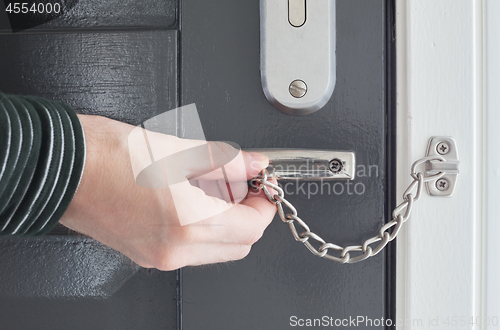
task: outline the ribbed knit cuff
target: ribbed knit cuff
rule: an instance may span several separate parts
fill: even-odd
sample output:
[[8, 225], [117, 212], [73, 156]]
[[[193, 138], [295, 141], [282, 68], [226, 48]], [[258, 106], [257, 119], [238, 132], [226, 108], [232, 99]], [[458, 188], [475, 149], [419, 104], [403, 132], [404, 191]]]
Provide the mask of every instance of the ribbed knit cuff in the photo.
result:
[[64, 103], [36, 97], [7, 95], [0, 93], [0, 235], [35, 236], [47, 233], [57, 223], [68, 207], [77, 189], [83, 173], [85, 158], [85, 144], [83, 128], [73, 109]]

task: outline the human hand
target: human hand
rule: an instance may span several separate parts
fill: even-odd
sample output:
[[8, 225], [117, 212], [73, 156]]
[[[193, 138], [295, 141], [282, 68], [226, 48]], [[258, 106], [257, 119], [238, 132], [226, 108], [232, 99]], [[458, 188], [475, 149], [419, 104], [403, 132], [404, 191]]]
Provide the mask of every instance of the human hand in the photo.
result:
[[[160, 146], [161, 159], [180, 160], [176, 155], [183, 155], [181, 167], [175, 169], [166, 162], [159, 162], [169, 184], [153, 188], [139, 184], [139, 172], [147, 166], [146, 155], [141, 153], [144, 136], [136, 127], [102, 117], [79, 115], [85, 131], [87, 150], [86, 164], [80, 185], [69, 207], [60, 222], [67, 227], [91, 237], [121, 252], [143, 267], [172, 270], [189, 265], [198, 265], [242, 259], [250, 252], [251, 245], [255, 243], [272, 220], [276, 209], [263, 194], [247, 193], [246, 180], [256, 176], [262, 168], [267, 167], [269, 160], [264, 155], [237, 151], [226, 144], [182, 139], [173, 136], [147, 132], [150, 146]], [[214, 171], [209, 170], [187, 151], [195, 149], [210, 152], [208, 160]], [[218, 155], [227, 155], [226, 159], [231, 161], [224, 166], [224, 171], [217, 165]], [[192, 180], [179, 180], [179, 174]], [[225, 189], [227, 180], [231, 189]]]

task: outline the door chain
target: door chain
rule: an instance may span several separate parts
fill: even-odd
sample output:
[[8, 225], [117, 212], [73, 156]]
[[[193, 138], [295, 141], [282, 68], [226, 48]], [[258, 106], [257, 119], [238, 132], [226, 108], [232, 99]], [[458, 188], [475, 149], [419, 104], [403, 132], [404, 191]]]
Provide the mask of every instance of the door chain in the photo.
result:
[[[391, 241], [397, 236], [404, 222], [408, 220], [413, 207], [413, 203], [419, 200], [422, 192], [424, 182], [432, 183], [442, 178], [446, 174], [445, 170], [433, 175], [424, 176], [423, 172], [417, 172], [416, 170], [419, 165], [433, 161], [447, 162], [444, 156], [437, 155], [434, 155], [422, 158], [413, 163], [410, 174], [413, 180], [403, 194], [403, 201], [392, 211], [392, 220], [381, 227], [377, 235], [364, 241], [361, 245], [352, 245], [343, 247], [333, 243], [327, 243], [322, 237], [311, 231], [309, 227], [298, 215], [296, 208], [285, 198], [283, 189], [276, 184], [270, 182], [273, 178], [266, 169], [262, 170], [257, 177], [253, 178], [250, 182], [251, 187], [259, 191], [263, 191], [267, 197], [269, 201], [277, 206], [278, 213], [282, 221], [288, 224], [295, 240], [304, 244], [314, 255], [341, 263], [355, 263], [376, 255]], [[299, 234], [295, 225], [297, 222], [305, 231]], [[329, 254], [330, 250], [341, 252], [336, 256]], [[277, 193], [273, 196], [268, 188], [274, 189]], [[310, 238], [317, 242], [316, 247], [310, 242]], [[285, 213], [285, 207], [288, 208], [291, 213]], [[358, 252], [356, 256], [351, 256], [351, 252]], [[380, 241], [376, 247], [369, 246]], [[392, 232], [388, 232], [392, 228]]]

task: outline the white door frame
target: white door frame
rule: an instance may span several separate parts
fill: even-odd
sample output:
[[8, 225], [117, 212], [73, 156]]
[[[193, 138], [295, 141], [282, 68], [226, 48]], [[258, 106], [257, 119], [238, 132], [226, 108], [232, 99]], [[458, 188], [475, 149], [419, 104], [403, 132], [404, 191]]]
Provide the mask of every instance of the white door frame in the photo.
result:
[[[492, 329], [500, 327], [488, 327], [469, 324], [471, 317], [500, 317], [500, 283], [493, 275], [500, 271], [496, 242], [500, 239], [500, 224], [497, 220], [500, 209], [500, 146], [500, 113], [498, 107], [500, 100], [500, 24], [498, 18], [500, 14], [500, 0], [396, 0], [397, 86], [397, 162], [398, 196], [401, 196], [410, 181], [409, 170], [412, 162], [424, 156], [429, 138], [433, 136], [453, 136], [457, 141], [460, 160], [460, 171], [457, 188], [452, 198], [431, 197], [425, 194], [414, 206], [412, 215], [403, 228], [397, 241], [397, 312], [398, 329]], [[458, 325], [451, 324], [456, 320]]]

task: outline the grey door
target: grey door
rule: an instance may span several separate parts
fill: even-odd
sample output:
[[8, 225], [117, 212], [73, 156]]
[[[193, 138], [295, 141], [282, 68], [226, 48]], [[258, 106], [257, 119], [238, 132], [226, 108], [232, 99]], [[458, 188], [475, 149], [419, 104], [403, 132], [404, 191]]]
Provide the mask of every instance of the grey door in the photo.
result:
[[[6, 16], [0, 16], [0, 90], [7, 93], [32, 94], [66, 101], [81, 113], [101, 115], [134, 124], [181, 105], [196, 103], [207, 139], [233, 141], [245, 148], [306, 148], [354, 151], [357, 158], [357, 177], [351, 185], [323, 186], [323, 193], [313, 193], [307, 184], [288, 187], [289, 197], [311, 228], [329, 241], [342, 245], [359, 243], [376, 233], [387, 218], [393, 199], [392, 163], [394, 139], [393, 120], [393, 0], [337, 0], [337, 83], [332, 97], [325, 107], [314, 114], [298, 117], [285, 115], [271, 106], [262, 92], [259, 68], [259, 1], [216, 0], [212, 1], [178, 0], [113, 1], [79, 0], [62, 16], [42, 25], [13, 34]], [[342, 265], [315, 257], [293, 239], [287, 225], [276, 218], [248, 257], [239, 262], [185, 269], [173, 272], [140, 269], [120, 254], [88, 238], [73, 234], [59, 226], [47, 237], [28, 239], [4, 238], [0, 239], [0, 329], [244, 329], [285, 329], [293, 327], [294, 321], [326, 317], [341, 320], [362, 316], [373, 321], [394, 316], [394, 268], [392, 247], [377, 256], [353, 265]], [[361, 323], [357, 328], [383, 328], [369, 323]], [[181, 118], [178, 132], [181, 137], [183, 130]]]

